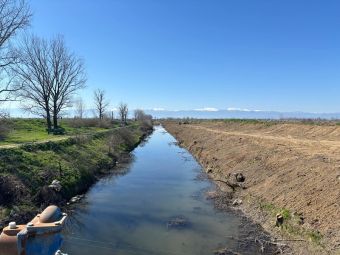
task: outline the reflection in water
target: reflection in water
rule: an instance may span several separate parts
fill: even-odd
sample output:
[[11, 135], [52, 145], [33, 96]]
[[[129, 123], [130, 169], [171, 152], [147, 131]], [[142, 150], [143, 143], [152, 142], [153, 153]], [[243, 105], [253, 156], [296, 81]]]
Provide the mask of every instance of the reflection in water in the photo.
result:
[[[209, 182], [196, 177], [201, 171], [201, 167], [187, 151], [177, 146], [175, 139], [159, 126], [147, 141], [134, 150], [133, 155], [120, 162], [115, 174], [102, 179], [91, 188], [82, 202], [76, 205], [64, 232], [65, 240], [62, 250], [70, 255], [77, 254], [100, 254], [149, 255], [153, 254], [162, 255], [172, 254], [183, 255], [213, 254], [214, 250], [223, 247], [234, 248], [238, 243], [234, 240], [230, 240], [226, 236], [238, 236], [239, 232], [240, 218], [233, 214], [218, 212], [214, 209], [212, 203], [204, 198], [204, 191], [212, 188]], [[182, 227], [169, 228], [169, 221], [173, 224], [183, 224]], [[250, 254], [256, 254], [253, 250]], [[180, 221], [185, 220], [188, 224]]]

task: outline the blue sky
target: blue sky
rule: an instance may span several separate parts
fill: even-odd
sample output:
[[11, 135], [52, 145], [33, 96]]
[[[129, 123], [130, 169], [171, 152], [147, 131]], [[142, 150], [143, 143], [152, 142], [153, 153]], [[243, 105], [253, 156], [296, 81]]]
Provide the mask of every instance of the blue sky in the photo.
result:
[[254, 0], [109, 0], [30, 0], [34, 15], [31, 30], [36, 34], [48, 38], [57, 34], [63, 34], [69, 47], [85, 59], [88, 75], [87, 89], [82, 93], [91, 108], [92, 93], [95, 88], [105, 89], [113, 107], [121, 101], [127, 102], [133, 108], [194, 109], [208, 107], [225, 109], [229, 107], [266, 110], [322, 112], [340, 112], [340, 106], [340, 1], [291, 0], [279, 1]]

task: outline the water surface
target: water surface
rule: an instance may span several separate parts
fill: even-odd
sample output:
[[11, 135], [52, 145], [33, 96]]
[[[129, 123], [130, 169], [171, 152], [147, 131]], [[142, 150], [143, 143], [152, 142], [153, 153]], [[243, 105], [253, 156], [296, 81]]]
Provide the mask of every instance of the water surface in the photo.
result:
[[[115, 174], [102, 179], [91, 188], [81, 203], [76, 205], [75, 209], [64, 232], [65, 239], [62, 250], [70, 255], [77, 254], [87, 255], [85, 254], [146, 255], [168, 255], [172, 254], [181, 255], [201, 255], [213, 254], [214, 250], [223, 247], [233, 248], [237, 244], [227, 236], [238, 236], [240, 220], [235, 214], [216, 211], [211, 201], [204, 199], [204, 191], [212, 188], [212, 184], [207, 181], [198, 180], [197, 177], [202, 171], [201, 167], [186, 150], [176, 145], [176, 140], [161, 127], [157, 127], [149, 139], [134, 150], [128, 163], [121, 166], [119, 171], [123, 174], [119, 175]], [[188, 224], [182, 228], [173, 228], [168, 226], [168, 221], [177, 217], [188, 219]]]

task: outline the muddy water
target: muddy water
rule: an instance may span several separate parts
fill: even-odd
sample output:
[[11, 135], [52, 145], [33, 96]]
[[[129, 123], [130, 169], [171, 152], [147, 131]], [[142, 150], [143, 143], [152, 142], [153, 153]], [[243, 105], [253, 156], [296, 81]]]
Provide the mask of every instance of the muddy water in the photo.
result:
[[[121, 174], [109, 176], [101, 180], [90, 189], [81, 203], [76, 205], [64, 232], [64, 243], [61, 250], [69, 255], [78, 254], [87, 255], [85, 254], [144, 255], [168, 255], [172, 254], [181, 255], [213, 254], [216, 249], [223, 247], [227, 247], [234, 250], [238, 244], [227, 236], [238, 236], [241, 219], [235, 214], [217, 211], [213, 207], [212, 202], [204, 198], [204, 191], [212, 188], [211, 183], [197, 179], [197, 175], [202, 171], [201, 167], [189, 153], [175, 144], [175, 139], [161, 127], [157, 127], [155, 131], [146, 142], [136, 148], [127, 162], [122, 164], [119, 170]], [[183, 226], [173, 226], [173, 219], [184, 219]], [[250, 254], [256, 254], [253, 249]]]

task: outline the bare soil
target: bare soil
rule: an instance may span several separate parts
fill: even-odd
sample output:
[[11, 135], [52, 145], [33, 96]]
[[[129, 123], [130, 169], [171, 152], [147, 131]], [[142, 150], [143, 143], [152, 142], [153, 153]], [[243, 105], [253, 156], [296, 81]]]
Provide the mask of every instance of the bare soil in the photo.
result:
[[[220, 189], [226, 192], [233, 192], [233, 199], [238, 198], [242, 200], [242, 204], [237, 206], [268, 231], [289, 244], [295, 250], [295, 254], [340, 254], [340, 126], [333, 124], [312, 125], [300, 123], [270, 122], [257, 123], [230, 121], [203, 121], [184, 124], [172, 121], [162, 123], [169, 132], [176, 137], [180, 144], [189, 150], [203, 166], [211, 179], [215, 180]], [[238, 186], [233, 187], [235, 173], [242, 173], [245, 177], [245, 182]], [[283, 215], [285, 224], [279, 227], [275, 226], [277, 212]]]

